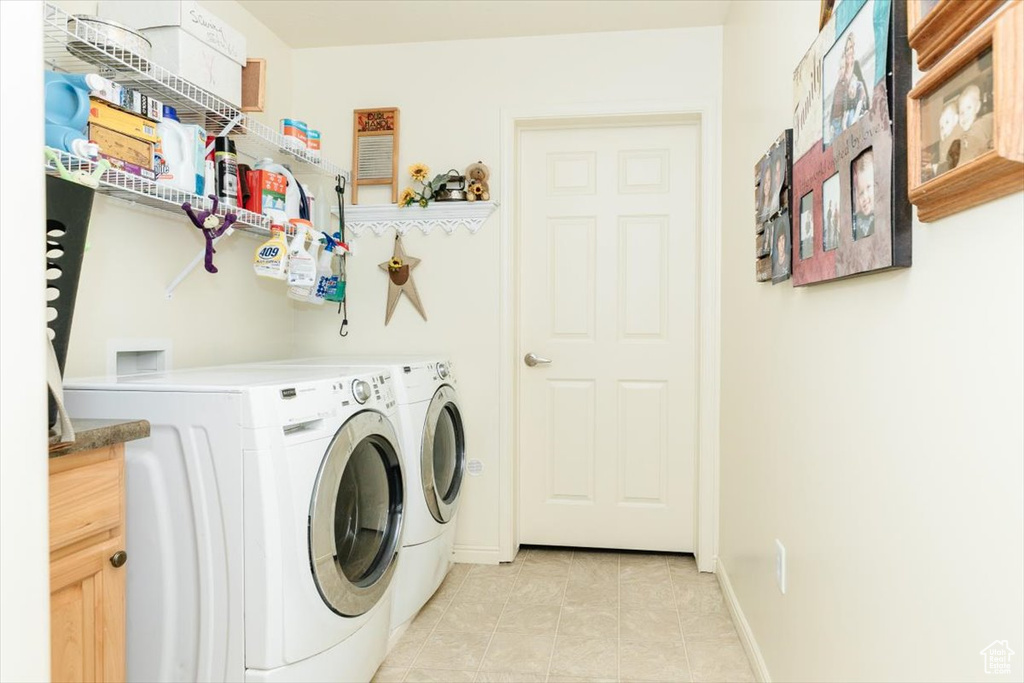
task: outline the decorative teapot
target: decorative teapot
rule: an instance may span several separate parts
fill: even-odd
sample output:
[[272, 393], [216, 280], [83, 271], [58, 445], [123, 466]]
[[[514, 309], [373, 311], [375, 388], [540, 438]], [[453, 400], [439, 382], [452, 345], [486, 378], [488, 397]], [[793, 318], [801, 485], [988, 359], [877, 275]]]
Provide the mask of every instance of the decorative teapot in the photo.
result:
[[466, 178], [455, 169], [451, 169], [440, 186], [433, 194], [433, 200], [441, 202], [448, 201], [464, 201], [467, 199], [466, 188]]

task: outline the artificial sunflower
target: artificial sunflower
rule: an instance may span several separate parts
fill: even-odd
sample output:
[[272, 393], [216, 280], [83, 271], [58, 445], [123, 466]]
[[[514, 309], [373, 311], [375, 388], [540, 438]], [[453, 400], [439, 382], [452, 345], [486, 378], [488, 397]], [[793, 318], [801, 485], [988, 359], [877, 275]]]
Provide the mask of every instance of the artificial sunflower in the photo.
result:
[[401, 269], [403, 265], [402, 259], [397, 257], [393, 257], [389, 262], [388, 266], [391, 271], [397, 271]]
[[429, 167], [421, 163], [417, 163], [409, 166], [409, 175], [415, 180], [420, 182], [425, 181], [429, 174]]
[[471, 191], [478, 196], [482, 195], [483, 191], [483, 186], [478, 183], [474, 183], [471, 187]]
[[399, 202], [398, 202], [400, 206], [406, 206], [410, 204], [414, 200], [416, 193], [412, 188], [404, 188], [400, 196]]
[[425, 198], [421, 198], [419, 201], [419, 205], [425, 209], [428, 205], [428, 200]]

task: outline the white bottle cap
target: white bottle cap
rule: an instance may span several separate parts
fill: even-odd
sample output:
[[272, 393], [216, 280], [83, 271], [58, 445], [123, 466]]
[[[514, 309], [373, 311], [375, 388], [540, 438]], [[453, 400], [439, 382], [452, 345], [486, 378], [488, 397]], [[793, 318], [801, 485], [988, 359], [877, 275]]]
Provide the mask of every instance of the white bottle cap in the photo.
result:
[[89, 142], [83, 138], [79, 138], [72, 142], [72, 153], [79, 157], [90, 158], [97, 158], [99, 155], [99, 146], [95, 143]]
[[96, 92], [103, 91], [109, 88], [111, 85], [110, 81], [109, 81], [98, 74], [87, 74], [85, 77], [85, 81], [92, 92]]

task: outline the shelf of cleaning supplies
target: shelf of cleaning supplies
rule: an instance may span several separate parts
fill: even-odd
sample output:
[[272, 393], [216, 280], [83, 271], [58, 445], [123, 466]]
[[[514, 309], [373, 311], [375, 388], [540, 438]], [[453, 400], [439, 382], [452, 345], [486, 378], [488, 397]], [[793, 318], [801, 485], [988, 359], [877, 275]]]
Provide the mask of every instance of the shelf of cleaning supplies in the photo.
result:
[[[345, 208], [346, 229], [359, 236], [368, 231], [378, 236], [391, 229], [402, 235], [414, 229], [418, 229], [425, 234], [430, 234], [434, 228], [441, 228], [448, 234], [452, 234], [460, 226], [465, 227], [471, 234], [475, 234], [498, 207], [496, 202], [474, 201], [476, 202], [434, 202], [425, 207], [415, 205], [404, 207], [390, 204], [384, 205], [349, 206]], [[337, 209], [332, 207], [332, 214], [337, 215]]]
[[44, 63], [50, 69], [72, 73], [97, 73], [124, 86], [130, 87], [175, 108], [181, 122], [201, 125], [212, 135], [229, 134], [235, 141], [239, 154], [252, 159], [271, 157], [287, 160], [294, 174], [314, 173], [327, 176], [348, 175], [341, 167], [325, 159], [317, 159], [304, 150], [296, 151], [285, 149], [286, 140], [283, 135], [240, 111], [238, 107], [214, 95], [151, 61], [112, 44], [89, 23], [73, 21], [69, 30], [68, 22], [73, 16], [54, 5], [45, 2], [43, 17], [44, 41]]
[[[188, 202], [199, 209], [208, 208], [211, 203], [209, 199], [179, 190], [175, 188], [111, 168], [102, 174], [97, 192], [129, 202], [147, 206], [174, 214], [185, 220], [185, 215], [181, 208], [182, 203]], [[221, 203], [217, 213], [223, 215], [229, 211], [236, 214], [235, 229], [261, 236], [269, 235], [270, 218], [247, 210], [226, 207]], [[83, 171], [91, 175], [96, 169], [96, 162], [57, 150], [53, 150], [59, 157], [62, 165], [70, 172]], [[46, 172], [51, 175], [58, 175], [56, 168], [49, 161], [46, 165]]]

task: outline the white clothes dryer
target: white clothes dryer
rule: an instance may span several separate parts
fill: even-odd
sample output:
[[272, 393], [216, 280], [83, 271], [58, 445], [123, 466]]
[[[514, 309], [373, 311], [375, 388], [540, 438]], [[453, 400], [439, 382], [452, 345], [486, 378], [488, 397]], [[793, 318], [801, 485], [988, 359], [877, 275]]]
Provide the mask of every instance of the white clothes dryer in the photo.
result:
[[126, 445], [127, 609], [127, 672], [129, 681], [368, 681], [386, 655], [392, 588], [401, 548], [406, 486], [395, 419], [396, 402], [386, 370], [343, 376], [334, 368], [222, 367], [103, 379], [66, 380], [66, 401], [73, 416], [147, 419], [152, 436]]
[[391, 626], [393, 631], [410, 621], [435, 592], [451, 567], [457, 514], [466, 465], [465, 430], [456, 390], [457, 384], [452, 363], [448, 358], [429, 357], [377, 356], [373, 357], [338, 356], [274, 361], [270, 366], [333, 367], [339, 372], [355, 372], [364, 367], [388, 367], [394, 380], [405, 468], [409, 490], [405, 532], [402, 540], [403, 554], [396, 577]]

